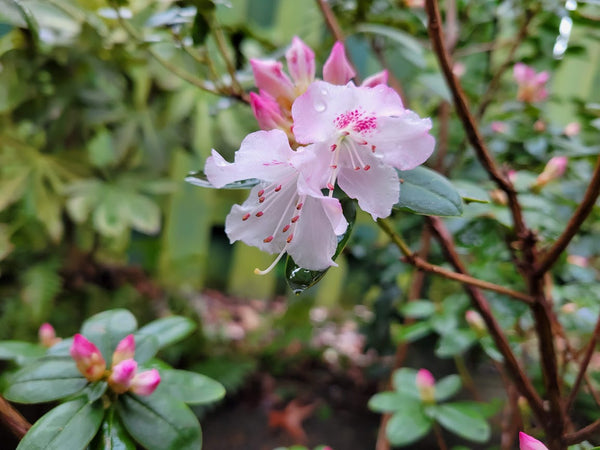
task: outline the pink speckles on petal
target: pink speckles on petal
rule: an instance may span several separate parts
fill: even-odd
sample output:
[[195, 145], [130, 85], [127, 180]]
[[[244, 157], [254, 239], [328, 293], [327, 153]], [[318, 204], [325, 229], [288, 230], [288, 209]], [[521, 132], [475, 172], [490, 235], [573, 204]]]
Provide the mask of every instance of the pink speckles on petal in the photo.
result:
[[345, 130], [349, 129], [357, 133], [363, 134], [367, 134], [374, 131], [377, 126], [377, 120], [374, 114], [369, 114], [359, 109], [355, 109], [339, 115], [334, 119], [335, 126], [340, 130]]

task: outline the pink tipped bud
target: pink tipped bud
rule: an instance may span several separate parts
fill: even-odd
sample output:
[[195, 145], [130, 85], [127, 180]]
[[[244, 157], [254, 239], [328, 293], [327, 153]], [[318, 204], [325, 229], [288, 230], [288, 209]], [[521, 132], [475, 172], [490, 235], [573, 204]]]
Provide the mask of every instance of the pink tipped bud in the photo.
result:
[[428, 370], [424, 369], [420, 369], [417, 374], [416, 379], [416, 383], [421, 399], [425, 403], [435, 403], [435, 380], [432, 374]]
[[126, 359], [113, 366], [111, 373], [108, 379], [108, 384], [115, 393], [122, 394], [128, 390], [137, 371], [137, 362], [132, 359]]
[[347, 84], [356, 74], [356, 73], [346, 57], [344, 45], [340, 42], [336, 42], [333, 47], [329, 56], [323, 67], [323, 79], [331, 84], [343, 85]]
[[38, 331], [39, 342], [40, 342], [42, 346], [49, 348], [51, 347], [61, 340], [61, 338], [58, 338], [52, 325], [48, 323], [43, 323], [40, 327]]
[[135, 351], [135, 342], [134, 335], [130, 334], [120, 341], [117, 346], [113, 354], [112, 359], [112, 366], [115, 366], [124, 360], [133, 359]]
[[516, 170], [512, 169], [508, 171], [507, 175], [508, 179], [511, 183], [515, 183], [517, 180], [517, 178], [518, 174]]
[[254, 76], [256, 85], [259, 89], [264, 91], [271, 95], [284, 109], [289, 109], [295, 98], [294, 85], [287, 75], [282, 70], [282, 63], [275, 61], [264, 61], [251, 59], [250, 62]]
[[533, 188], [540, 188], [544, 186], [550, 182], [559, 178], [563, 175], [566, 170], [567, 165], [568, 161], [567, 157], [562, 156], [558, 156], [550, 159], [546, 165], [543, 171], [537, 178]]
[[542, 132], [546, 130], [546, 123], [542, 120], [539, 119], [534, 122], [533, 127], [534, 131], [538, 132]]
[[549, 73], [545, 71], [538, 73], [536, 73], [534, 69], [522, 63], [518, 63], [514, 65], [513, 74], [514, 78], [518, 85], [518, 91], [517, 96], [518, 100], [530, 103], [542, 101], [546, 98], [548, 94], [545, 85], [549, 78]]
[[575, 265], [581, 267], [587, 267], [590, 265], [590, 261], [588, 257], [583, 256], [579, 255], [572, 254], [567, 256], [567, 262], [570, 264]]
[[523, 432], [519, 432], [519, 438], [520, 450], [549, 450], [543, 443], [536, 439], [530, 436]]
[[374, 87], [381, 84], [383, 85], [387, 85], [388, 81], [389, 74], [387, 70], [382, 71], [377, 73], [367, 78], [362, 82], [361, 86], [366, 87]]
[[507, 131], [508, 127], [504, 122], [498, 121], [493, 121], [491, 124], [491, 130], [495, 133], [504, 133]]
[[572, 122], [568, 124], [567, 124], [564, 129], [564, 134], [568, 137], [573, 137], [579, 134], [581, 130], [581, 125], [577, 122]]
[[466, 72], [466, 67], [463, 63], [459, 62], [455, 62], [452, 68], [453, 73], [457, 78], [461, 78]]
[[465, 314], [465, 318], [470, 327], [479, 334], [484, 334], [486, 330], [486, 326], [484, 321], [481, 315], [476, 311], [472, 310], [468, 310]]
[[255, 117], [261, 129], [265, 130], [280, 129], [284, 130], [286, 133], [291, 134], [291, 121], [284, 117], [278, 104], [268, 93], [261, 91], [260, 94], [250, 93], [250, 103]]
[[302, 40], [297, 37], [293, 37], [291, 46], [286, 53], [286, 56], [288, 70], [297, 87], [298, 93], [303, 93], [311, 82], [315, 80], [315, 56], [313, 50], [305, 44]]
[[97, 347], [80, 334], [76, 334], [73, 339], [73, 343], [70, 350], [70, 354], [75, 361], [78, 369], [89, 381], [97, 381], [102, 378], [106, 369], [106, 363], [103, 357]]
[[160, 375], [157, 369], [153, 369], [136, 374], [131, 382], [130, 391], [138, 395], [147, 396], [152, 394], [159, 384], [161, 380]]

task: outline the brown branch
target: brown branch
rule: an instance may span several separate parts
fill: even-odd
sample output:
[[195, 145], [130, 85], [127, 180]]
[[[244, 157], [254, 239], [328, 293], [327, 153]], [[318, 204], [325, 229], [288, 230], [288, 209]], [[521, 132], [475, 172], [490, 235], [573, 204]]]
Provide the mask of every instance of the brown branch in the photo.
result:
[[328, 28], [331, 32], [334, 37], [337, 41], [344, 42], [345, 38], [341, 28], [334, 14], [326, 0], [317, 0], [317, 4], [322, 14]]
[[0, 395], [0, 421], [5, 424], [10, 431], [14, 435], [19, 439], [23, 438], [32, 425], [8, 402]]
[[425, 7], [428, 18], [428, 29], [434, 52], [437, 57], [444, 76], [452, 94], [457, 113], [462, 122], [469, 141], [482, 165], [496, 185], [507, 194], [509, 206], [512, 214], [516, 233], [519, 237], [527, 235], [527, 231], [515, 189], [510, 181], [498, 170], [496, 162], [487, 148], [478, 129], [474, 118], [470, 112], [466, 97], [458, 80], [452, 70], [452, 63], [445, 45], [441, 23], [442, 23], [438, 5], [436, 0], [426, 0]]
[[583, 223], [587, 218], [591, 212], [600, 193], [600, 157], [596, 164], [591, 181], [587, 188], [583, 198], [573, 215], [570, 219], [565, 229], [553, 245], [542, 257], [535, 271], [536, 275], [541, 275], [548, 271], [557, 260], [562, 252], [564, 251], [572, 239], [577, 233]]
[[579, 371], [569, 396], [566, 402], [565, 411], [569, 411], [581, 386], [583, 380], [600, 336], [600, 315], [599, 315], [591, 338], [584, 353], [584, 357], [580, 364]]
[[566, 434], [563, 437], [563, 444], [568, 445], [573, 445], [581, 442], [588, 439], [596, 433], [600, 431], [600, 418], [594, 422], [583, 428], [575, 432]]

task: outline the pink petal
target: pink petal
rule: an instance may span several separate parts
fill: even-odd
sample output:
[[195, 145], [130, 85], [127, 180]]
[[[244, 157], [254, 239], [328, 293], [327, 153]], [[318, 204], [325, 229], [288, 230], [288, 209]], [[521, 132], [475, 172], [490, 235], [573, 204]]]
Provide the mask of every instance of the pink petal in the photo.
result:
[[328, 82], [333, 84], [344, 85], [350, 81], [356, 74], [353, 68], [350, 64], [346, 56], [344, 46], [342, 42], [336, 42], [333, 47], [329, 56], [323, 67], [323, 79]]
[[525, 64], [520, 62], [516, 63], [513, 69], [513, 75], [518, 84], [533, 82], [535, 78], [535, 72], [532, 68]]
[[160, 375], [157, 369], [152, 369], [147, 371], [141, 372], [135, 375], [131, 382], [130, 391], [138, 395], [147, 396], [152, 394], [158, 386], [161, 380]]
[[536, 439], [530, 436], [523, 432], [519, 432], [519, 436], [520, 450], [549, 450], [543, 443]]
[[283, 72], [281, 63], [276, 61], [265, 61], [253, 59], [250, 62], [254, 75], [256, 86], [261, 90], [268, 92], [280, 105], [291, 105], [295, 97], [294, 89], [294, 85], [287, 75]]
[[305, 44], [302, 40], [295, 36], [292, 40], [292, 44], [286, 53], [286, 57], [288, 70], [296, 84], [306, 87], [315, 79], [315, 58], [313, 50]]
[[361, 84], [362, 87], [374, 87], [380, 84], [387, 85], [389, 73], [386, 69], [377, 73], [365, 79]]
[[431, 387], [435, 385], [435, 379], [431, 373], [431, 372], [426, 369], [420, 369], [417, 374], [416, 379], [417, 388], [418, 387]]
[[268, 93], [262, 91], [260, 95], [253, 92], [250, 93], [250, 104], [255, 117], [262, 130], [281, 129], [289, 133], [291, 127], [291, 122], [284, 117], [278, 104]]
[[106, 363], [99, 350], [95, 345], [80, 334], [76, 334], [73, 339], [73, 343], [70, 349], [70, 353], [75, 362], [80, 372], [90, 381], [97, 381], [102, 378], [106, 369]]
[[52, 325], [48, 323], [43, 323], [40, 327], [38, 331], [38, 337], [41, 345], [48, 348], [51, 347], [62, 339], [57, 338], [55, 330]]
[[137, 370], [137, 362], [132, 359], [126, 359], [113, 366], [111, 373], [108, 379], [108, 382], [112, 390], [117, 393], [123, 393], [128, 390]]
[[112, 365], [113, 367], [121, 362], [125, 360], [131, 359], [134, 357], [135, 349], [135, 341], [134, 336], [131, 334], [121, 340], [118, 344], [113, 354], [112, 361]]

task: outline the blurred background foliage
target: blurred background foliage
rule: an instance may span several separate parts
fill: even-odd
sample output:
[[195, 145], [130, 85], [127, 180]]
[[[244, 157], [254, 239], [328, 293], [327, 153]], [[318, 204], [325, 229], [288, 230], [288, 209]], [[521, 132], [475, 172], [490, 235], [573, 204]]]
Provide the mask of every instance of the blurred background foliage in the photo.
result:
[[[315, 49], [317, 61], [323, 62], [334, 41], [315, 2], [290, 0], [173, 1], [127, 0], [0, 0], [0, 339], [32, 338], [42, 322], [50, 321], [63, 336], [75, 332], [83, 318], [102, 310], [126, 306], [143, 322], [172, 311], [197, 319], [202, 331], [189, 347], [173, 351], [172, 359], [199, 368], [234, 391], [259, 360], [276, 373], [315, 355], [308, 350], [322, 327], [334, 335], [318, 347], [321, 353], [349, 330], [361, 337], [347, 349], [336, 349], [331, 361], [363, 355], [363, 342], [382, 355], [393, 353], [397, 343], [425, 338], [439, 359], [459, 357], [478, 342], [463, 318], [468, 306], [459, 284], [428, 276], [420, 294], [423, 310], [405, 308], [414, 273], [366, 215], [359, 214], [348, 248], [322, 282], [297, 297], [289, 294], [282, 267], [263, 277], [252, 274], [255, 267], [267, 267], [272, 257], [240, 244], [230, 246], [222, 228], [231, 203], [243, 201], [244, 192], [200, 189], [182, 181], [189, 171], [201, 169], [212, 147], [231, 158], [245, 135], [258, 129], [250, 109], [241, 99], [253, 86], [249, 58], [280, 58], [295, 34]], [[457, 0], [456, 7], [454, 55], [467, 96], [477, 106], [501, 66], [507, 61], [487, 109], [480, 116], [482, 130], [498, 161], [517, 171], [515, 180], [529, 223], [548, 243], [559, 234], [583, 194], [597, 154], [600, 125], [600, 12], [596, 2]], [[511, 223], [507, 209], [471, 153], [455, 113], [449, 113], [445, 130], [439, 128], [449, 94], [428, 43], [424, 11], [399, 0], [336, 0], [329, 2], [347, 37], [347, 49], [362, 78], [386, 66], [401, 84], [410, 108], [433, 119], [439, 149], [428, 164], [447, 174], [464, 196], [484, 203], [468, 202], [463, 217], [445, 220], [472, 275], [520, 290], [522, 286], [504, 241]], [[600, 305], [597, 285], [600, 249], [598, 211], [594, 211], [568, 253], [584, 259], [562, 258], [550, 286], [568, 331], [590, 334]], [[518, 103], [511, 68], [518, 60], [551, 73], [548, 101], [534, 104]], [[492, 292], [488, 297], [505, 328], [515, 327], [513, 342], [527, 342], [531, 319], [524, 307]], [[548, 160], [558, 155], [570, 158], [564, 178], [537, 191], [530, 188]], [[393, 220], [417, 251], [425, 228], [423, 217], [397, 212]], [[524, 38], [514, 53], [510, 50], [526, 15], [533, 16]], [[432, 244], [428, 259], [443, 265], [441, 250]], [[573, 121], [580, 125], [577, 134], [564, 129]], [[482, 343], [484, 351], [493, 357], [494, 345]], [[295, 342], [306, 352], [298, 357]], [[326, 325], [333, 316], [339, 325]]]

